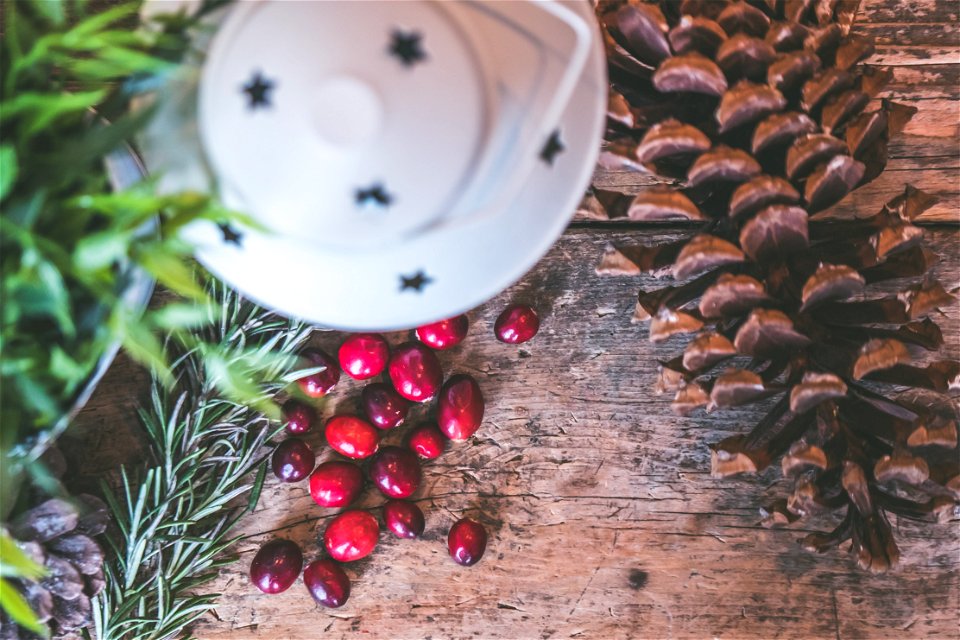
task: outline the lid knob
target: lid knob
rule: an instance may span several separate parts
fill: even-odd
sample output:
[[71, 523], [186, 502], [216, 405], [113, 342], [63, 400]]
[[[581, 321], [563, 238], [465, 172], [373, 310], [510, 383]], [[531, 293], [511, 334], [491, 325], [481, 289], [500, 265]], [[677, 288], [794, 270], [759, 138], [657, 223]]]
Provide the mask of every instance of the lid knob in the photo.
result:
[[374, 139], [380, 132], [384, 117], [383, 101], [374, 86], [355, 76], [339, 75], [325, 79], [316, 89], [313, 101], [314, 124], [321, 139], [325, 142], [338, 147], [359, 146]]

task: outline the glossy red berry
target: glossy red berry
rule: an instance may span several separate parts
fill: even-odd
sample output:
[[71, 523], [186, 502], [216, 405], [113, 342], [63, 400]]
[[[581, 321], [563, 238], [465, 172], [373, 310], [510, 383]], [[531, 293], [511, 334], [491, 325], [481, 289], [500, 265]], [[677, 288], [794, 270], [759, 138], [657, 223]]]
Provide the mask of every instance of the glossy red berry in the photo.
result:
[[364, 511], [355, 511], [343, 512], [335, 517], [329, 524], [324, 533], [324, 545], [332, 558], [341, 562], [348, 562], [358, 560], [370, 554], [376, 546], [379, 534], [379, 524], [374, 516]]
[[413, 494], [419, 486], [421, 479], [421, 467], [417, 456], [409, 450], [394, 446], [390, 446], [382, 448], [371, 461], [369, 469], [370, 478], [383, 494], [391, 498], [406, 498]]
[[497, 339], [507, 344], [521, 344], [533, 338], [539, 330], [540, 320], [535, 310], [528, 306], [519, 304], [509, 306], [503, 310], [496, 320], [494, 328]]
[[289, 588], [296, 580], [300, 573], [303, 561], [301, 551], [295, 543], [284, 539], [274, 539], [262, 546], [258, 551], [251, 562], [250, 573], [251, 582], [263, 593], [272, 594], [279, 593]]
[[388, 368], [390, 378], [395, 388], [402, 397], [415, 402], [426, 402], [433, 398], [439, 389], [442, 382], [442, 369], [439, 361], [432, 351], [422, 344], [410, 342], [398, 347], [391, 356]]
[[310, 493], [314, 501], [322, 507], [346, 507], [362, 494], [364, 483], [364, 476], [361, 468], [350, 462], [339, 460], [333, 460], [321, 464], [311, 474], [309, 484]]
[[336, 386], [340, 377], [340, 369], [336, 360], [324, 351], [312, 348], [304, 350], [301, 354], [305, 368], [324, 367], [322, 371], [301, 378], [297, 381], [300, 387], [306, 395], [316, 398], [325, 396]]
[[289, 399], [282, 405], [282, 415], [283, 419], [286, 424], [286, 429], [290, 434], [297, 435], [305, 433], [311, 429], [317, 417], [314, 409], [310, 406], [295, 399]]
[[307, 477], [313, 471], [315, 462], [315, 455], [308, 444], [298, 438], [288, 438], [279, 444], [274, 451], [271, 459], [273, 472], [277, 478], [284, 482], [297, 482]]
[[468, 333], [469, 321], [465, 314], [418, 327], [415, 332], [416, 338], [433, 349], [442, 350], [451, 348], [461, 343]]
[[389, 359], [389, 346], [384, 337], [378, 334], [366, 333], [359, 333], [348, 336], [338, 351], [339, 363], [343, 370], [354, 379], [363, 380], [379, 375], [384, 369]]
[[407, 447], [421, 457], [427, 459], [434, 459], [440, 456], [445, 450], [447, 439], [435, 424], [429, 423], [424, 423], [413, 428], [406, 436], [405, 443]]
[[338, 415], [329, 419], [326, 425], [325, 434], [326, 439], [331, 448], [344, 456], [355, 459], [361, 459], [369, 457], [377, 451], [379, 444], [379, 431], [368, 422], [354, 415]]
[[383, 507], [384, 520], [388, 529], [400, 538], [416, 538], [423, 534], [425, 527], [424, 515], [420, 508], [414, 503], [401, 500], [390, 500]]
[[451, 557], [459, 564], [465, 566], [471, 566], [480, 560], [484, 553], [487, 542], [487, 534], [485, 528], [477, 521], [467, 518], [463, 518], [455, 523], [451, 528], [448, 535], [448, 547]]
[[374, 383], [365, 387], [361, 394], [361, 405], [366, 416], [377, 428], [385, 430], [393, 428], [402, 424], [406, 418], [410, 407], [410, 402], [404, 398], [390, 385], [382, 383]]
[[480, 425], [484, 414], [484, 399], [478, 383], [471, 376], [464, 374], [458, 374], [449, 378], [442, 388], [439, 395], [437, 418], [438, 425], [442, 433], [452, 440], [466, 440], [476, 432]]
[[349, 598], [350, 592], [350, 580], [339, 564], [328, 558], [311, 562], [306, 568], [303, 577], [307, 589], [315, 601], [322, 606], [330, 608], [337, 608], [343, 606]]

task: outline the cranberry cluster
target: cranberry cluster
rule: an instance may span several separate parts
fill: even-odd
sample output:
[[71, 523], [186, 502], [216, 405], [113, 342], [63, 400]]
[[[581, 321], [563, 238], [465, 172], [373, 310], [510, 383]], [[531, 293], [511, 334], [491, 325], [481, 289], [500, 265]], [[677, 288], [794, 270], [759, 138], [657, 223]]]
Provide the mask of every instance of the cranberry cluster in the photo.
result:
[[[424, 514], [416, 503], [407, 500], [418, 488], [422, 478], [421, 459], [435, 459], [444, 452], [447, 440], [465, 441], [479, 429], [484, 413], [484, 399], [477, 381], [467, 374], [456, 374], [444, 381], [441, 365], [433, 351], [454, 347], [465, 339], [469, 324], [465, 315], [419, 327], [414, 334], [420, 342], [407, 342], [392, 350], [383, 335], [367, 333], [349, 335], [339, 348], [337, 360], [318, 348], [303, 351], [304, 363], [321, 370], [297, 381], [301, 392], [314, 399], [331, 393], [343, 372], [356, 380], [368, 380], [386, 372], [391, 384], [372, 382], [362, 390], [360, 404], [363, 415], [338, 414], [326, 421], [324, 436], [330, 448], [343, 457], [316, 465], [315, 454], [306, 442], [293, 436], [278, 444], [271, 459], [274, 473], [281, 482], [298, 482], [308, 478], [312, 499], [323, 508], [348, 508], [362, 493], [367, 477], [388, 500], [381, 509], [386, 528], [400, 538], [418, 538], [425, 529]], [[379, 539], [380, 522], [368, 511], [353, 509], [337, 514], [328, 524], [321, 539], [329, 557], [314, 561], [303, 570], [304, 583], [316, 602], [327, 607], [341, 607], [350, 595], [350, 580], [339, 564], [361, 559], [372, 553]], [[289, 588], [301, 573], [304, 561], [300, 548], [291, 541], [276, 538], [263, 545], [253, 559], [250, 571], [252, 583], [264, 593], [279, 593]], [[452, 559], [463, 566], [473, 565], [483, 557], [487, 542], [486, 529], [476, 520], [463, 517], [450, 528], [447, 545]], [[535, 336], [540, 320], [532, 308], [515, 304], [502, 312], [495, 325], [495, 336], [504, 343], [519, 344]], [[408, 431], [401, 446], [381, 446], [380, 435], [403, 424], [413, 403], [426, 403], [436, 398], [436, 421], [416, 425]], [[319, 419], [313, 407], [291, 398], [282, 407], [287, 432], [294, 436], [306, 433]], [[366, 472], [355, 462], [366, 460]]]

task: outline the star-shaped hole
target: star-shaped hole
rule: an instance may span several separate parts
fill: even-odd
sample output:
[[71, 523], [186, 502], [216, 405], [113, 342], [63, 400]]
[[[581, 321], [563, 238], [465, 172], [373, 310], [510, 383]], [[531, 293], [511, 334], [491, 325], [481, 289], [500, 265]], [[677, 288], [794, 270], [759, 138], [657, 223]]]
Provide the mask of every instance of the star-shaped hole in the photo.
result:
[[394, 196], [387, 191], [381, 183], [376, 183], [365, 189], [357, 189], [355, 193], [355, 201], [359, 206], [367, 208], [373, 207], [380, 208], [388, 208], [393, 202]]
[[421, 292], [423, 287], [433, 282], [433, 279], [426, 275], [423, 270], [419, 270], [414, 275], [410, 276], [401, 275], [401, 284], [400, 291], [413, 290]]
[[247, 95], [248, 103], [248, 109], [253, 110], [271, 106], [270, 95], [275, 86], [274, 82], [268, 79], [258, 70], [253, 74], [251, 78], [243, 87], [242, 92]]
[[218, 223], [218, 227], [222, 235], [224, 244], [232, 244], [238, 247], [242, 247], [243, 234], [238, 231], [228, 223]]
[[426, 59], [426, 54], [423, 49], [422, 44], [422, 37], [420, 33], [413, 31], [407, 32], [397, 29], [392, 32], [391, 37], [391, 42], [388, 50], [391, 55], [400, 60], [403, 65], [407, 67], [411, 67], [420, 62]]
[[555, 157], [565, 150], [565, 146], [561, 141], [559, 128], [553, 132], [542, 149], [540, 154], [540, 158], [549, 165], [553, 166]]

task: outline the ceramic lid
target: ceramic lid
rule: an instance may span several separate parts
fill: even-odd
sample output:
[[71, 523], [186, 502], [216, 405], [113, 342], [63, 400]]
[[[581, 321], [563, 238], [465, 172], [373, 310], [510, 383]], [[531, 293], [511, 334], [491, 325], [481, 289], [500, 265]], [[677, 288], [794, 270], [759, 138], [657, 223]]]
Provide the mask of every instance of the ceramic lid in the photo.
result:
[[450, 211], [476, 169], [493, 113], [487, 74], [468, 37], [445, 3], [403, 1], [376, 4], [376, 10], [365, 2], [239, 2], [216, 35], [207, 58], [200, 87], [199, 120], [203, 146], [229, 205], [252, 212], [270, 230], [321, 246], [354, 249], [388, 242], [430, 224]]
[[[592, 175], [605, 119], [607, 88], [603, 48], [590, 4], [581, 0], [460, 0], [456, 2], [304, 2], [260, 0], [230, 4], [208, 16], [209, 29], [195, 36], [196, 49], [204, 54], [182, 66], [157, 96], [157, 110], [140, 139], [146, 162], [164, 193], [188, 189], [218, 191], [226, 204], [259, 220], [259, 228], [233, 222], [200, 220], [183, 229], [200, 263], [259, 304], [331, 328], [355, 331], [404, 329], [459, 314], [496, 295], [533, 266], [565, 228]], [[410, 89], [435, 64], [432, 84]], [[463, 71], [448, 74], [447, 50]], [[148, 4], [170, 11], [170, 0], [151, 0]], [[393, 41], [396, 32], [416, 37]], [[400, 105], [408, 100], [422, 111]]]

